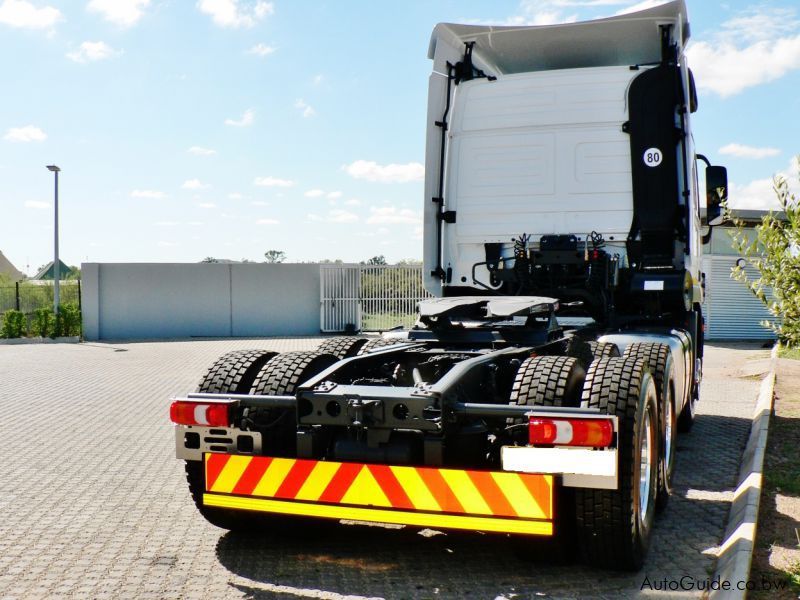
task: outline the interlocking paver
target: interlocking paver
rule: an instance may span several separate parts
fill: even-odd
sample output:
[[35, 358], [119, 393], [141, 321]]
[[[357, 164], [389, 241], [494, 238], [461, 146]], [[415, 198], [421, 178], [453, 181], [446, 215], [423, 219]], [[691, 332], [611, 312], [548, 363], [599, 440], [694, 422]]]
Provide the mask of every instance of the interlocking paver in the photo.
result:
[[531, 547], [532, 561], [518, 559], [504, 538], [479, 534], [420, 535], [417, 531], [320, 523], [283, 533], [233, 534], [212, 527], [197, 514], [186, 488], [182, 466], [174, 457], [174, 440], [167, 416], [168, 396], [192, 390], [207, 367], [225, 351], [254, 347], [283, 351], [313, 349], [323, 338], [284, 338], [264, 340], [205, 340], [143, 343], [91, 343], [76, 345], [0, 346], [0, 433], [4, 457], [0, 493], [0, 597], [5, 598], [389, 598], [469, 597], [480, 598], [619, 598], [639, 595], [645, 576], [653, 581], [686, 575], [700, 579], [709, 578], [725, 525], [759, 381], [739, 376], [743, 363], [767, 354], [753, 347], [708, 347], [700, 413], [693, 432], [679, 438], [675, 494], [655, 527], [652, 552], [644, 569], [635, 575], [600, 571], [576, 565], [550, 565]]

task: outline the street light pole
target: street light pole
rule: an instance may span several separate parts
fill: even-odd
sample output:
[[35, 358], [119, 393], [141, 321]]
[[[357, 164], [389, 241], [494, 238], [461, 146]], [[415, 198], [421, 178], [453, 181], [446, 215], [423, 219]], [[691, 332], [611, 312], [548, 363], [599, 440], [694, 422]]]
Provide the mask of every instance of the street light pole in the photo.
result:
[[59, 230], [58, 193], [59, 189], [58, 180], [60, 168], [54, 165], [50, 165], [46, 168], [54, 173], [55, 179], [54, 202], [54, 269], [53, 273], [54, 279], [54, 314], [58, 315], [60, 300], [60, 270], [59, 247]]

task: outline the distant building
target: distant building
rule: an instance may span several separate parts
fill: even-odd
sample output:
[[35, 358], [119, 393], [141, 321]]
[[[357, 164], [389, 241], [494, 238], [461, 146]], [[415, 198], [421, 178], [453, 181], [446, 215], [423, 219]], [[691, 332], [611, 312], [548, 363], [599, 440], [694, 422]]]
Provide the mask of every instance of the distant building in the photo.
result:
[[[776, 336], [770, 331], [759, 324], [765, 320], [774, 320], [762, 302], [755, 297], [745, 284], [731, 277], [732, 269], [743, 257], [733, 248], [731, 234], [735, 229], [731, 224], [714, 227], [710, 243], [704, 247], [703, 268], [705, 275], [705, 299], [703, 310], [706, 323], [705, 335], [708, 340], [771, 340]], [[752, 240], [756, 234], [754, 228], [769, 211], [732, 209], [732, 216], [743, 223], [748, 238]], [[751, 280], [759, 277], [758, 271], [742, 261], [745, 271]], [[782, 213], [777, 213], [777, 218], [782, 219]]]
[[[35, 280], [54, 280], [54, 262], [51, 261], [42, 268], [32, 279]], [[59, 260], [59, 276], [62, 281], [72, 272], [72, 268], [65, 264], [63, 261]]]
[[10, 277], [11, 281], [15, 282], [24, 279], [25, 275], [14, 267], [14, 265], [5, 257], [0, 250], [0, 274], [6, 275]]

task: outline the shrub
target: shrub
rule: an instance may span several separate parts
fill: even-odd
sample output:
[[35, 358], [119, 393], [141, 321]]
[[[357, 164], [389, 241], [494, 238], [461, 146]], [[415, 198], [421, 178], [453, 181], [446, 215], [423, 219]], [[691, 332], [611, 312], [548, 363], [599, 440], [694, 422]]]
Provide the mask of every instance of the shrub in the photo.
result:
[[2, 327], [0, 330], [0, 335], [4, 338], [17, 338], [22, 337], [25, 332], [26, 319], [22, 312], [13, 309], [7, 311], [4, 315]]
[[742, 267], [737, 265], [733, 270], [732, 275], [747, 286], [754, 295], [765, 304], [769, 312], [776, 318], [775, 322], [764, 321], [761, 325], [775, 332], [783, 344], [792, 347], [800, 347], [800, 204], [795, 196], [791, 193], [786, 179], [780, 176], [775, 178], [775, 193], [786, 220], [778, 219], [772, 211], [762, 218], [762, 223], [755, 228], [757, 237], [749, 242], [740, 222], [735, 222], [737, 228], [733, 236], [734, 247], [752, 267], [758, 270], [759, 277], [750, 280]]
[[39, 308], [34, 311], [31, 332], [33, 336], [47, 337], [55, 335], [56, 320], [52, 310], [48, 308]]
[[81, 313], [77, 304], [73, 303], [66, 303], [59, 306], [59, 312], [56, 319], [54, 336], [81, 336]]

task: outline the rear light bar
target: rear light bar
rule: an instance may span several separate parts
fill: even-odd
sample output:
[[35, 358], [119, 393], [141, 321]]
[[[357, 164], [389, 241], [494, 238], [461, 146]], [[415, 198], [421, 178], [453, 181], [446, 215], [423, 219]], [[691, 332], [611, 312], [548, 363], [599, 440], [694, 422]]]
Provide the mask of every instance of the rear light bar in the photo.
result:
[[598, 418], [586, 419], [579, 418], [569, 419], [559, 418], [529, 417], [529, 443], [533, 445], [550, 445], [604, 448], [612, 445], [614, 438], [614, 428], [611, 420]]
[[170, 417], [172, 422], [179, 425], [223, 427], [228, 427], [231, 423], [231, 407], [235, 405], [235, 401], [221, 402], [175, 400], [170, 407]]

